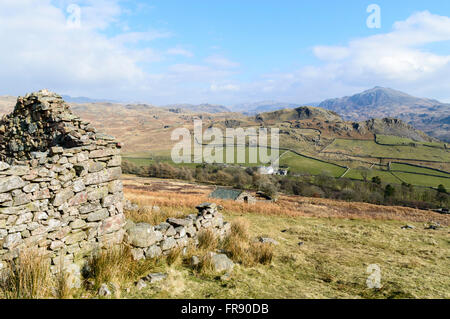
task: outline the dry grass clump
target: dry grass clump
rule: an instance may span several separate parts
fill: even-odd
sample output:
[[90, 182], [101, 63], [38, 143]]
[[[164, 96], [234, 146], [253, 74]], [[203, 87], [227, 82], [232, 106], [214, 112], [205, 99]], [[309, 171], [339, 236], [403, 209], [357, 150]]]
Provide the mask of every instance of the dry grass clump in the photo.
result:
[[87, 263], [86, 272], [85, 276], [88, 281], [91, 280], [93, 285], [92, 287], [94, 290], [98, 290], [102, 283], [112, 283], [121, 286], [137, 278], [146, 274], [155, 267], [154, 260], [135, 261], [132, 256], [130, 247], [125, 245], [119, 245], [106, 249], [102, 249], [93, 254], [89, 259]]
[[166, 261], [169, 266], [173, 265], [180, 261], [181, 259], [180, 257], [182, 256], [183, 248], [179, 247], [178, 247], [171, 249], [166, 257]]
[[249, 232], [250, 224], [248, 220], [241, 218], [237, 218], [231, 225], [231, 232], [232, 236], [245, 241], [249, 239]]
[[148, 223], [152, 225], [156, 225], [167, 220], [168, 218], [172, 217], [179, 218], [184, 216], [189, 213], [183, 212], [184, 207], [176, 206], [160, 206], [161, 204], [152, 197], [138, 194], [127, 194], [127, 198], [133, 203], [138, 205], [139, 209], [135, 211], [131, 211], [125, 210], [125, 214], [127, 218], [137, 223], [141, 222]]
[[196, 267], [195, 265], [195, 270], [200, 274], [206, 276], [213, 275], [215, 274], [214, 269], [214, 267], [212, 261], [212, 255], [209, 253], [207, 253], [202, 256], [198, 265]]
[[271, 263], [274, 255], [274, 247], [272, 244], [264, 243], [252, 243], [250, 246], [250, 254], [253, 258], [255, 262], [265, 265], [267, 265]]
[[206, 229], [205, 230], [201, 230], [197, 235], [198, 241], [198, 245], [199, 249], [207, 251], [207, 250], [210, 251], [214, 249], [218, 246], [218, 239], [211, 229]]
[[272, 260], [274, 252], [274, 248], [272, 244], [254, 242], [250, 240], [249, 229], [249, 224], [247, 220], [243, 219], [236, 219], [231, 225], [231, 232], [225, 239], [223, 244], [225, 249], [233, 260], [246, 266], [251, 266], [258, 263], [263, 264], [270, 264]]
[[51, 297], [51, 291], [52, 281], [50, 269], [50, 263], [48, 258], [44, 258], [40, 253], [35, 250], [25, 250], [20, 253], [18, 258], [8, 264], [0, 281], [0, 291], [5, 299], [38, 299]]
[[56, 275], [54, 280], [55, 282], [55, 297], [59, 299], [68, 299], [72, 297], [72, 290], [69, 285], [69, 276], [67, 272], [61, 266], [59, 271]]

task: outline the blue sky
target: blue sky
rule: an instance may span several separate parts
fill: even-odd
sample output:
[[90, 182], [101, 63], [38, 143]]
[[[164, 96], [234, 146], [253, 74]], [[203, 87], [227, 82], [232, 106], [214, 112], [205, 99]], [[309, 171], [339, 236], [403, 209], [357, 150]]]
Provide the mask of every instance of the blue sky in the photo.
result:
[[[45, 87], [64, 94], [159, 104], [180, 103], [214, 103], [228, 105], [266, 100], [305, 103], [351, 94], [378, 85], [396, 88], [418, 96], [425, 96], [450, 101], [450, 2], [439, 0], [386, 1], [382, 0], [309, 1], [229, 0], [225, 1], [187, 0], [160, 0], [154, 1], [120, 0], [3, 0], [0, 4], [0, 39], [10, 50], [0, 53], [3, 69], [0, 73], [0, 94], [16, 95]], [[381, 10], [381, 29], [369, 29], [365, 21], [370, 14], [365, 11], [370, 4], [377, 4]], [[79, 15], [68, 9], [72, 4], [79, 8]]]

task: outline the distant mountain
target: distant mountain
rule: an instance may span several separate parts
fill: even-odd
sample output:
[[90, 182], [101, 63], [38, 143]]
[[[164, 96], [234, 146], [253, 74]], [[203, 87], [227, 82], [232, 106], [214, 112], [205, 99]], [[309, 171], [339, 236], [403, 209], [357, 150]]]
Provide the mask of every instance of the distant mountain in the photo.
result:
[[172, 105], [168, 105], [164, 106], [164, 108], [171, 109], [175, 111], [180, 110], [193, 112], [198, 113], [217, 113], [232, 112], [226, 107], [221, 105], [203, 104], [196, 105], [188, 104], [170, 104]]
[[397, 118], [425, 132], [429, 135], [450, 143], [450, 104], [445, 104], [433, 99], [422, 98], [418, 98], [402, 92], [388, 88], [378, 87], [350, 96], [326, 100], [319, 104], [319, 107], [325, 108], [336, 112], [343, 116], [344, 119], [361, 121], [373, 118]]
[[94, 99], [86, 97], [74, 97], [67, 95], [61, 95], [64, 100], [69, 103], [77, 103], [81, 104], [90, 103], [99, 103], [103, 102], [112, 103], [120, 103], [117, 101], [105, 99]]
[[307, 106], [304, 106], [293, 109], [284, 109], [271, 112], [267, 112], [256, 115], [255, 120], [264, 122], [271, 121], [275, 121], [279, 122], [282, 121], [305, 120], [319, 119], [325, 121], [338, 122], [342, 122], [342, 118], [336, 113], [322, 108]]
[[408, 138], [420, 142], [431, 142], [435, 139], [430, 137], [423, 132], [416, 129], [412, 126], [400, 120], [392, 118], [372, 119], [358, 122], [344, 121], [340, 115], [335, 112], [319, 107], [304, 106], [294, 109], [286, 109], [257, 114], [254, 119], [267, 125], [285, 122], [296, 122], [296, 128], [314, 128], [322, 131], [325, 135], [353, 137], [363, 137], [371, 134], [390, 135]]
[[249, 103], [245, 103], [234, 105], [232, 109], [241, 112], [246, 115], [254, 115], [265, 112], [270, 112], [278, 110], [287, 109], [294, 109], [304, 105], [316, 106], [320, 103], [309, 103], [303, 104], [289, 103], [273, 101], [259, 101], [261, 102]]

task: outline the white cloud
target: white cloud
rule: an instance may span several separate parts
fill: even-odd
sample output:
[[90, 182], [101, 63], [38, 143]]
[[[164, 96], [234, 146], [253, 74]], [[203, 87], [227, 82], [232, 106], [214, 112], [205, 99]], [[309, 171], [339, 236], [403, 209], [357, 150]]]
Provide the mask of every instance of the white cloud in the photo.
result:
[[[140, 52], [129, 49], [96, 31], [112, 21], [119, 13], [113, 1], [109, 1], [110, 9], [105, 9], [107, 13], [100, 13], [99, 8], [107, 7], [103, 1], [97, 2], [94, 7], [83, 7], [82, 13], [86, 20], [82, 20], [80, 28], [70, 28], [66, 22], [65, 10], [52, 6], [50, 1], [15, 0], [2, 3], [0, 13], [0, 38], [3, 46], [0, 52], [0, 59], [2, 66], [0, 73], [0, 87], [6, 94], [20, 94], [45, 87], [50, 88], [62, 93], [71, 93], [88, 92], [93, 95], [102, 94], [115, 89], [123, 89], [124, 83], [132, 84], [145, 79], [146, 75], [137, 65], [141, 58]], [[89, 17], [97, 12], [97, 19]]]
[[232, 84], [222, 84], [212, 83], [210, 87], [211, 91], [214, 92], [221, 92], [225, 91], [235, 92], [240, 90], [240, 88], [238, 85]]
[[147, 42], [162, 38], [167, 38], [171, 36], [171, 33], [167, 32], [163, 32], [155, 30], [150, 30], [152, 31], [140, 32], [128, 32], [120, 34], [111, 39], [114, 41], [118, 43], [119, 44], [134, 44], [142, 42]]
[[[120, 18], [126, 13], [116, 0], [81, 0], [76, 2], [82, 7], [80, 28], [69, 28], [66, 23], [69, 0], [52, 1], [48, 0], [2, 0], [0, 14], [0, 39], [2, 46], [0, 53], [0, 94], [21, 94], [46, 87], [61, 93], [115, 99], [130, 99], [160, 103], [189, 102], [234, 103], [249, 101], [274, 99], [295, 102], [311, 102], [330, 97], [353, 93], [377, 85], [388, 86], [422, 96], [450, 100], [450, 55], [435, 52], [428, 47], [450, 40], [450, 18], [425, 12], [416, 13], [404, 21], [395, 23], [391, 32], [352, 40], [345, 45], [318, 45], [312, 49], [318, 63], [288, 72], [262, 75], [259, 79], [246, 82], [236, 80], [236, 76], [241, 70], [241, 64], [218, 53], [199, 61], [192, 59], [191, 63], [175, 63], [157, 72], [153, 72], [151, 65], [144, 65], [162, 61], [167, 62], [177, 57], [194, 58], [194, 53], [177, 45], [159, 50], [152, 47], [152, 41], [173, 36], [171, 32], [149, 29], [140, 33], [129, 29]], [[106, 35], [109, 27], [127, 31], [112, 37]]]
[[177, 56], [182, 56], [190, 58], [194, 56], [195, 55], [191, 52], [185, 49], [181, 48], [171, 48], [167, 50], [167, 54]]
[[235, 62], [232, 61], [222, 56], [218, 55], [214, 55], [207, 57], [205, 60], [205, 62], [213, 66], [226, 69], [231, 68], [235, 68], [239, 67], [239, 63]]
[[438, 54], [426, 48], [430, 45], [450, 41], [450, 17], [431, 14], [427, 11], [416, 13], [404, 21], [395, 22], [392, 32], [352, 40], [346, 46], [315, 46], [312, 51], [320, 63], [316, 65], [310, 65], [288, 73], [270, 74], [258, 84], [252, 84], [252, 89], [259, 90], [263, 94], [269, 92], [276, 95], [275, 98], [282, 98], [297, 102], [319, 101], [325, 98], [350, 94], [378, 85], [392, 87], [413, 94], [438, 98], [445, 100], [450, 99], [450, 54]]
[[[59, 93], [114, 99], [152, 101], [159, 103], [185, 101], [195, 102], [199, 99], [210, 100], [211, 84], [215, 81], [221, 83], [234, 74], [227, 69], [238, 65], [220, 56], [212, 57], [205, 63], [191, 64], [176, 63], [157, 73], [148, 64], [167, 60], [168, 56], [194, 57], [193, 53], [179, 46], [163, 50], [158, 50], [152, 47], [151, 42], [157, 39], [171, 37], [171, 32], [150, 29], [143, 32], [137, 32], [128, 28], [122, 19], [122, 15], [131, 13], [124, 11], [116, 0], [81, 0], [77, 1], [61, 0], [2, 0], [0, 14], [0, 40], [2, 41], [0, 79], [0, 94], [17, 95], [44, 88], [48, 88]], [[65, 10], [74, 2], [81, 7], [81, 23], [76, 27], [68, 25], [67, 18], [70, 13]], [[109, 27], [127, 31], [107, 37]], [[232, 88], [224, 86], [225, 91]]]

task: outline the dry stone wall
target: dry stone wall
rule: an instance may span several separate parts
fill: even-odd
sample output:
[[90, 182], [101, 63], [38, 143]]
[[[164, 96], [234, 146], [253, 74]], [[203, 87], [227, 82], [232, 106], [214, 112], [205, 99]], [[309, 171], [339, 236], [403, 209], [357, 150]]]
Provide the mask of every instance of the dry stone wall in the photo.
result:
[[198, 206], [198, 213], [180, 219], [172, 218], [156, 226], [143, 223], [136, 224], [125, 220], [123, 188], [121, 180], [121, 145], [112, 137], [98, 132], [91, 125], [74, 114], [60, 96], [54, 93], [43, 90], [19, 98], [13, 112], [0, 120], [0, 274], [6, 262], [17, 258], [22, 251], [35, 248], [45, 257], [49, 257], [53, 273], [59, 272], [61, 264], [69, 274], [72, 286], [80, 286], [81, 270], [87, 257], [100, 248], [124, 242], [132, 247], [132, 254], [135, 259], [154, 258], [167, 254], [174, 249], [198, 243], [198, 234], [203, 230], [211, 230], [218, 238], [230, 233], [230, 224], [224, 221], [215, 204], [205, 203]]
[[4, 116], [0, 122], [0, 269], [2, 261], [15, 259], [23, 248], [35, 247], [50, 258], [55, 266], [62, 261], [68, 264], [73, 264], [99, 247], [122, 242], [124, 234], [123, 193], [122, 184], [120, 180], [121, 170], [120, 144], [112, 137], [98, 132], [92, 126], [75, 115], [59, 95], [45, 90], [19, 97], [13, 113]]
[[138, 260], [146, 258], [155, 258], [168, 253], [173, 249], [186, 247], [190, 243], [197, 244], [198, 240], [198, 234], [204, 230], [209, 230], [213, 232], [215, 236], [222, 238], [228, 234], [230, 230], [230, 224], [224, 221], [222, 214], [218, 212], [216, 204], [212, 203], [205, 203], [197, 206], [198, 214], [192, 214], [183, 219], [171, 218], [167, 219], [167, 221], [155, 226], [145, 223], [134, 224], [129, 223], [126, 228], [127, 229], [126, 240], [132, 247], [132, 252], [134, 259]]

